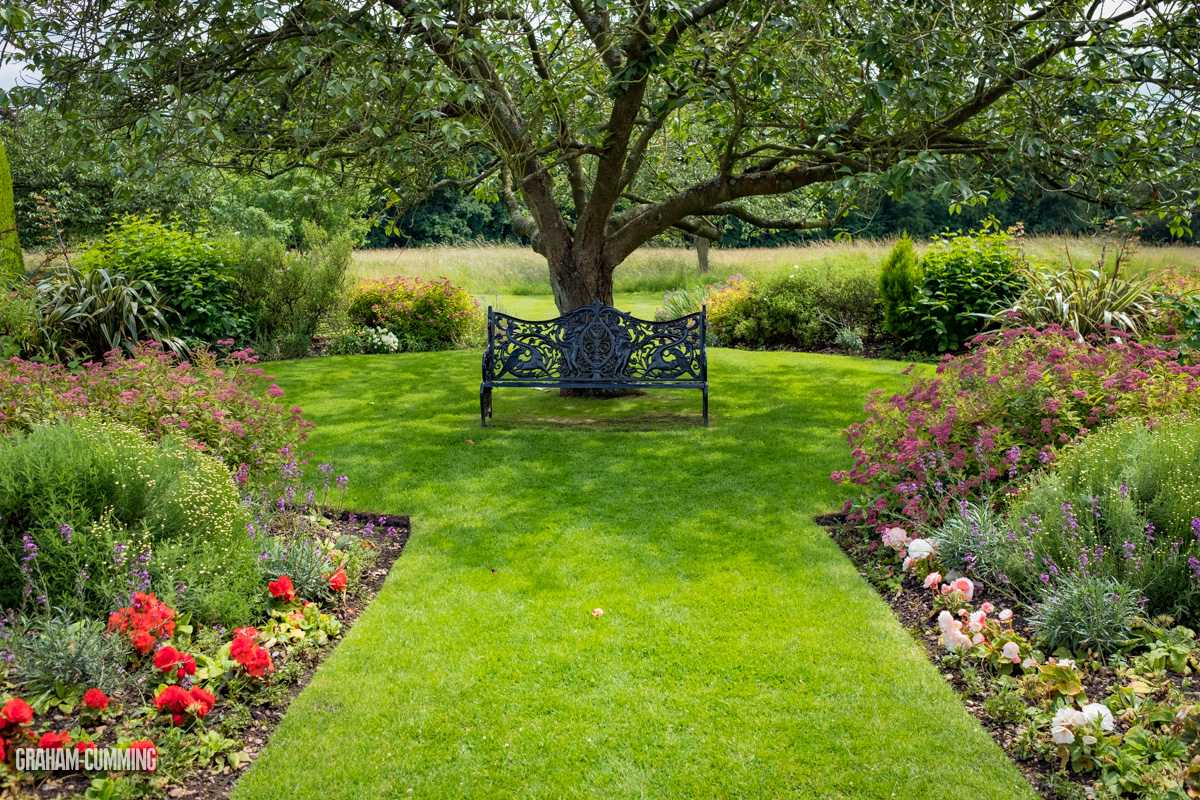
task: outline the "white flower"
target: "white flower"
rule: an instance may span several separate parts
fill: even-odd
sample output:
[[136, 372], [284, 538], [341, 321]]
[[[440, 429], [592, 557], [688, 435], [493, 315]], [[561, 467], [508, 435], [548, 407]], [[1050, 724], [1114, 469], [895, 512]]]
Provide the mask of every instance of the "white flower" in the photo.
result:
[[940, 630], [944, 633], [951, 629], [955, 621], [953, 616], [949, 610], [942, 610], [938, 617], [938, 625]]
[[980, 610], [970, 614], [969, 619], [969, 627], [972, 632], [977, 632], [981, 631], [986, 621], [986, 612]]
[[913, 539], [908, 545], [908, 551], [911, 558], [916, 561], [931, 557], [935, 551], [935, 547], [932, 541], [925, 539]]
[[1060, 659], [1055, 662], [1057, 666], [1069, 669], [1074, 669], [1076, 665], [1075, 661], [1071, 659]]
[[1090, 724], [1099, 721], [1101, 730], [1104, 731], [1112, 731], [1114, 727], [1113, 716], [1107, 706], [1101, 703], [1091, 703], [1083, 706], [1081, 712], [1085, 723]]
[[1027, 657], [1021, 664], [1022, 668], [1027, 670], [1037, 666], [1037, 662], [1031, 657]]
[[940, 573], [936, 572], [931, 572], [926, 577], [924, 584], [925, 588], [930, 589], [934, 587], [940, 582], [942, 577]]
[[1012, 610], [1007, 608], [999, 611], [998, 618], [1002, 621], [1006, 621], [1010, 620], [1013, 616]]
[[1019, 660], [1019, 645], [1015, 642], [1007, 642], [1002, 649], [1002, 653], [1005, 658], [1010, 660], [1015, 663]]
[[1055, 715], [1052, 721], [1051, 731], [1053, 740], [1058, 744], [1069, 744], [1075, 741], [1073, 729], [1081, 724], [1083, 720], [1083, 715], [1075, 709], [1067, 707], [1059, 710]]

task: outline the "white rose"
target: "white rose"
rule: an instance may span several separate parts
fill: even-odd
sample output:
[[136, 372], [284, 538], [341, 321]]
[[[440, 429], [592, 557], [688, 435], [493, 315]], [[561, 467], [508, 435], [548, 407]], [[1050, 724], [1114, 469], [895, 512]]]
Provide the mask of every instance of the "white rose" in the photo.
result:
[[925, 539], [913, 539], [908, 545], [908, 550], [910, 558], [914, 561], [922, 560], [931, 557], [935, 551], [935, 547], [932, 541]]
[[1114, 727], [1113, 715], [1106, 705], [1099, 703], [1091, 703], [1083, 706], [1081, 711], [1085, 724], [1091, 724], [1099, 720], [1101, 731], [1112, 731]]
[[1015, 642], [1007, 642], [1002, 649], [1002, 653], [1005, 658], [1015, 662], [1019, 659], [1019, 645]]
[[1082, 724], [1083, 716], [1079, 711], [1069, 707], [1060, 709], [1055, 715], [1052, 721], [1051, 731], [1054, 742], [1058, 744], [1070, 744], [1076, 740], [1072, 729]]

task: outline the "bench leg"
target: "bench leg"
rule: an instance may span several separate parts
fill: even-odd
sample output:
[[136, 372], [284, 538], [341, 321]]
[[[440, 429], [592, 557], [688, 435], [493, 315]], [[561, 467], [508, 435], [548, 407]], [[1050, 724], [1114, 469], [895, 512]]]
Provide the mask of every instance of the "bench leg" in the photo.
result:
[[708, 418], [708, 389], [704, 388], [702, 391], [702, 402], [703, 424], [707, 428], [709, 423]]
[[491, 389], [487, 388], [481, 387], [480, 392], [481, 427], [487, 427], [487, 418], [491, 416]]

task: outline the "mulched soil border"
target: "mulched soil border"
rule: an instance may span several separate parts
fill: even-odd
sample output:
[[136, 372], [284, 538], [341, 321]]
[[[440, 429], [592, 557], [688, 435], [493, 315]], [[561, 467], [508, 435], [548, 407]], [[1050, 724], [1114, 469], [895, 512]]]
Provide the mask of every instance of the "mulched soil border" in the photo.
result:
[[[1055, 764], [1035, 759], [1020, 759], [1012, 751], [1015, 741], [1015, 726], [997, 723], [984, 710], [984, 701], [994, 694], [989, 683], [986, 694], [979, 696], [969, 696], [960, 671], [942, 667], [941, 658], [945, 652], [939, 640], [931, 594], [915, 577], [904, 576], [900, 591], [893, 593], [885, 591], [868, 579], [864, 561], [851, 545], [863, 541], [846, 521], [846, 513], [817, 516], [814, 521], [823, 527], [860, 573], [890, 607], [902, 625], [925, 650], [930, 661], [959, 695], [968, 710], [988, 732], [1039, 795], [1047, 800], [1055, 800], [1060, 795], [1053, 789], [1052, 776], [1059, 773]], [[991, 602], [997, 609], [1020, 607], [1018, 601], [973, 578], [976, 586], [973, 603]], [[1113, 674], [1109, 670], [1101, 673], [1088, 672], [1083, 679], [1083, 686], [1089, 698], [1101, 698], [1107, 696], [1114, 682]], [[1014, 628], [1027, 639], [1029, 635], [1020, 614], [1014, 617]], [[1068, 779], [1081, 785], [1093, 782], [1083, 776], [1068, 774]]]
[[[318, 668], [333, 653], [365, 609], [376, 597], [401, 554], [411, 534], [410, 516], [346, 510], [330, 517], [333, 523], [330, 533], [334, 536], [349, 535], [371, 542], [378, 554], [375, 564], [365, 572], [357, 585], [347, 593], [343, 605], [326, 607], [326, 611], [334, 612], [341, 623], [341, 633], [330, 645], [312, 653], [312, 658], [305, 661], [299, 679], [289, 687], [285, 700], [278, 705], [249, 706], [253, 723], [237, 735], [244, 744], [243, 752], [250, 758], [234, 770], [226, 766], [214, 774], [206, 766], [193, 770], [181, 784], [171, 786], [163, 796], [193, 800], [228, 800], [244, 769], [254, 762], [271, 737], [293, 701], [308, 684]], [[31, 796], [43, 798], [82, 797], [95, 775], [72, 774], [60, 777], [52, 776], [33, 788]], [[210, 728], [219, 723], [221, 707], [219, 703], [206, 722]], [[60, 723], [63, 730], [74, 727], [73, 716]], [[375, 524], [371, 535], [364, 535], [366, 522]], [[389, 527], [395, 529], [392, 535], [386, 533]]]

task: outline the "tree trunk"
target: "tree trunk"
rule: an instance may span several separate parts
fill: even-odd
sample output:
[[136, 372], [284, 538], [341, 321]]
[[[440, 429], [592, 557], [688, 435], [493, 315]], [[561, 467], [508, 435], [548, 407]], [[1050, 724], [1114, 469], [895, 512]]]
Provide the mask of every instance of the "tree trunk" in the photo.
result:
[[693, 237], [698, 257], [699, 273], [702, 274], [709, 272], [709, 254], [710, 240], [701, 236], [697, 235]]
[[550, 269], [550, 279], [556, 306], [560, 314], [589, 305], [598, 300], [607, 305], [613, 305], [613, 270], [606, 266], [601, 252], [583, 253], [574, 250], [557, 258], [551, 255], [547, 256]]

